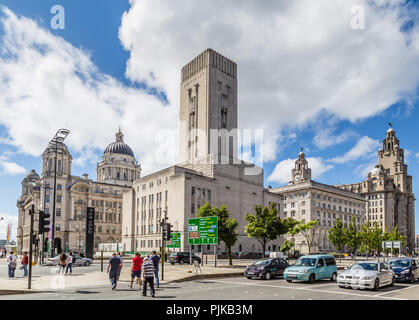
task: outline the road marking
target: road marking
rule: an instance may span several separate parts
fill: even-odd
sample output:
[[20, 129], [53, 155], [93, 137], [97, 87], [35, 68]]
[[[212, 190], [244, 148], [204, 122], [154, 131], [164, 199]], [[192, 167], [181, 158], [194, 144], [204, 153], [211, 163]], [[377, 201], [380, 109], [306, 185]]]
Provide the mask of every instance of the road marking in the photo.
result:
[[403, 285], [403, 288], [397, 289], [390, 291], [389, 291], [375, 295], [375, 296], [379, 296], [379, 297], [386, 294], [394, 293], [398, 292], [402, 290], [411, 289], [409, 288], [413, 288], [416, 286], [413, 286]]
[[335, 294], [348, 295], [352, 296], [367, 297], [386, 299], [393, 300], [409, 300], [407, 299], [391, 297], [377, 296], [365, 294], [361, 294], [345, 292], [341, 292], [326, 290], [320, 290], [312, 288], [301, 287], [295, 288], [296, 287], [281, 286], [271, 285], [261, 284], [247, 283], [245, 282], [241, 283], [228, 281], [216, 280], [209, 280], [213, 282], [226, 283], [240, 285], [261, 286], [265, 287], [278, 288], [288, 289], [299, 290], [303, 290], [317, 292], [321, 292]]

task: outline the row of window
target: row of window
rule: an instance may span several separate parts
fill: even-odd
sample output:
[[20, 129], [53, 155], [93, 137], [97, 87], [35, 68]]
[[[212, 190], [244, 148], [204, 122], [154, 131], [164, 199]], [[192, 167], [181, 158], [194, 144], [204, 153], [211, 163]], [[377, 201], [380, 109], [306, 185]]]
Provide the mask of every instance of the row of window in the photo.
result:
[[140, 247], [145, 248], [154, 248], [154, 244], [156, 248], [160, 248], [161, 246], [161, 240], [140, 240]]
[[[160, 178], [156, 180], [156, 185], [159, 186], [162, 184], [162, 178], [161, 180]], [[154, 181], [150, 181], [149, 183], [149, 187], [151, 190], [154, 186]], [[147, 188], [147, 184], [143, 184], [142, 186], [142, 190], [145, 191]], [[168, 177], [165, 177], [165, 182], [167, 185], [168, 181]], [[137, 186], [137, 192], [139, 192], [139, 186]]]

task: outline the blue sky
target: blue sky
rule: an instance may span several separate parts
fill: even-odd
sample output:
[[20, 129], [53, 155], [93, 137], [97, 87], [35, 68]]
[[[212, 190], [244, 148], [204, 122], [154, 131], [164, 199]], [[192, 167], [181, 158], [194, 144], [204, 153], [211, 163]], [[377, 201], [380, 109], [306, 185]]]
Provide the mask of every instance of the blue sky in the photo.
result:
[[[96, 179], [96, 163], [120, 124], [146, 174], [170, 164], [155, 158], [156, 142], [155, 132], [161, 129], [177, 133], [179, 73], [182, 65], [210, 46], [237, 62], [239, 70], [239, 125], [243, 128], [261, 128], [265, 130], [266, 145], [264, 157], [265, 184], [275, 186], [286, 184], [289, 165], [303, 146], [311, 164], [316, 181], [332, 184], [360, 182], [377, 160], [377, 152], [391, 120], [403, 147], [407, 152], [408, 173], [413, 176], [413, 192], [419, 192], [419, 146], [417, 140], [419, 66], [418, 6], [415, 0], [402, 5], [396, 1], [357, 1], [344, 5], [332, 3], [321, 9], [305, 0], [279, 5], [274, 1], [268, 1], [262, 6], [259, 2], [249, 1], [241, 9], [229, 3], [203, 1], [200, 6], [208, 6], [207, 10], [200, 10], [191, 0], [184, 0], [176, 6], [165, 0], [139, 2], [117, 1], [25, 1], [3, 0], [1, 4], [9, 10], [0, 12], [0, 41], [7, 50], [0, 51], [0, 71], [8, 74], [0, 80], [0, 95], [6, 96], [0, 103], [0, 194], [0, 215], [17, 216], [16, 200], [20, 193], [20, 184], [26, 172], [35, 169], [41, 171], [40, 154], [59, 127], [66, 127], [72, 130], [67, 140], [73, 159], [73, 175], [86, 173]], [[362, 3], [366, 11], [365, 30], [350, 30], [351, 6]], [[50, 8], [59, 3], [65, 8], [65, 30], [52, 30]], [[44, 53], [34, 44], [48, 48]], [[228, 6], [229, 15], [219, 10]], [[4, 225], [0, 225], [0, 239], [4, 231]], [[241, 22], [243, 15], [247, 16], [246, 25]], [[35, 26], [25, 17], [35, 21]]]

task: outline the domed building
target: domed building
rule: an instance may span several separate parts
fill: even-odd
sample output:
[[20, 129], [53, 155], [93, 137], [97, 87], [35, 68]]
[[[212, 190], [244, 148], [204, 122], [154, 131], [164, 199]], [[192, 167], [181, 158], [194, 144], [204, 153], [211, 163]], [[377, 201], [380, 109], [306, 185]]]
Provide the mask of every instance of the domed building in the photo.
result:
[[103, 154], [101, 162], [97, 164], [97, 181], [125, 186], [132, 186], [133, 181], [140, 178], [141, 174], [141, 167], [135, 158], [132, 149], [124, 141], [124, 136], [119, 128], [119, 130], [116, 134], [116, 140], [108, 145]]
[[[132, 150], [124, 141], [124, 134], [119, 130], [116, 134], [116, 139], [106, 147], [101, 161], [97, 166], [97, 181], [90, 180], [86, 173], [81, 176], [73, 176], [71, 168], [73, 159], [65, 143], [49, 143], [42, 155], [42, 174], [38, 175], [34, 169], [26, 175], [22, 182], [22, 193], [17, 202], [19, 213], [17, 236], [18, 253], [29, 250], [29, 226], [30, 220], [29, 211], [34, 204], [36, 211], [41, 210], [52, 215], [54, 211], [54, 177], [56, 173], [55, 234], [54, 234], [56, 253], [70, 250], [78, 252], [83, 252], [85, 245], [87, 208], [92, 207], [95, 211], [94, 249], [98, 251], [99, 243], [119, 243], [121, 239], [122, 213], [122, 193], [132, 188], [132, 182], [140, 177], [141, 167], [135, 158]], [[50, 252], [50, 241], [46, 232], [44, 247], [46, 252]], [[38, 230], [37, 214], [35, 220], [34, 231]]]

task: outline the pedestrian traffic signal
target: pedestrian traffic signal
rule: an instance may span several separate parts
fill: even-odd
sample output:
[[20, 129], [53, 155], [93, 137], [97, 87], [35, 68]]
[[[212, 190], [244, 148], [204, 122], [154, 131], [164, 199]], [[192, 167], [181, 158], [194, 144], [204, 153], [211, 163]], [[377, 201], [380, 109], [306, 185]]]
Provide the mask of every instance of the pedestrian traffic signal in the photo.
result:
[[48, 232], [49, 230], [50, 221], [46, 219], [48, 219], [50, 218], [50, 214], [43, 211], [39, 211], [39, 228], [38, 232], [39, 234], [43, 234], [44, 232]]

